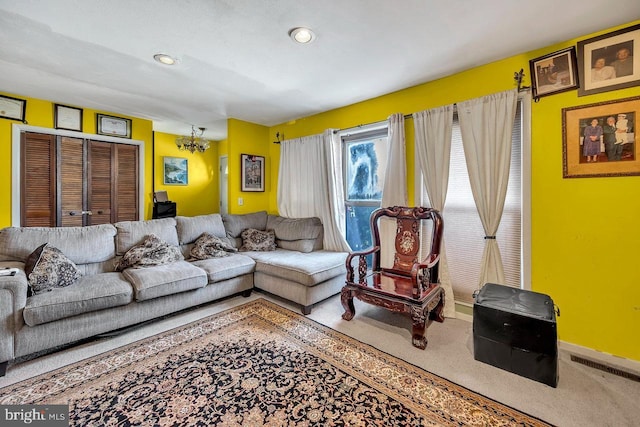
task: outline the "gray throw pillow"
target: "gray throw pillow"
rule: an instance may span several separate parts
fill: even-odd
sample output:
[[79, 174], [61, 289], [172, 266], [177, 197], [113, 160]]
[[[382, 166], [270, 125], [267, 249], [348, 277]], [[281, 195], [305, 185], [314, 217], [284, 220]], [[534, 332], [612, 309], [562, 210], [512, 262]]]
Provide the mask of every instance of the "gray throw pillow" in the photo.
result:
[[58, 249], [46, 243], [40, 246], [29, 255], [25, 264], [25, 272], [27, 276], [30, 290], [33, 295], [72, 285], [83, 275], [74, 263], [70, 260]]
[[179, 247], [173, 246], [162, 240], [154, 234], [151, 234], [146, 236], [142, 242], [130, 248], [116, 264], [115, 271], [122, 271], [128, 268], [135, 267], [147, 267], [161, 265], [179, 261], [184, 259]]
[[239, 251], [272, 251], [276, 249], [275, 238], [275, 234], [273, 230], [269, 230], [263, 231], [255, 229], [246, 229], [241, 234], [243, 244]]
[[216, 236], [206, 233], [202, 233], [196, 240], [194, 245], [189, 253], [193, 259], [202, 260], [212, 258], [229, 256], [231, 252], [237, 252], [236, 248], [232, 246], [226, 241]]

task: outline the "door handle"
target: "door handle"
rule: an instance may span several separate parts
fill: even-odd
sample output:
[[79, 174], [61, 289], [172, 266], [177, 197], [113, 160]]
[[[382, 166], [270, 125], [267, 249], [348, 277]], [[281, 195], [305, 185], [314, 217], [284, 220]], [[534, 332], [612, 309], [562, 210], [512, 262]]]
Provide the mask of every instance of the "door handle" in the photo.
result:
[[84, 215], [92, 215], [92, 211], [88, 210], [90, 211], [82, 211], [78, 212], [74, 211], [69, 211], [69, 215], [72, 216], [79, 215], [77, 214]]

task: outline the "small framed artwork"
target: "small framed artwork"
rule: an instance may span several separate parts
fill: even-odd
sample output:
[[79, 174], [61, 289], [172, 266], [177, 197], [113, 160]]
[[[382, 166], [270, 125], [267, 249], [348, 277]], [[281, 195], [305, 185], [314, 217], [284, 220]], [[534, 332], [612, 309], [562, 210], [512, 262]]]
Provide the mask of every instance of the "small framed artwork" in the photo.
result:
[[115, 117], [97, 113], [97, 133], [101, 135], [116, 136], [116, 137], [131, 138], [131, 121], [130, 119]]
[[25, 122], [26, 100], [0, 95], [0, 118], [15, 120]]
[[572, 47], [559, 51], [534, 59], [530, 61], [530, 71], [532, 78], [532, 86], [533, 96], [536, 100], [541, 97], [574, 89], [578, 87], [577, 61], [575, 47]]
[[83, 111], [82, 109], [58, 104], [54, 104], [54, 127], [57, 129], [62, 129], [76, 131], [82, 131], [82, 121]]
[[264, 181], [265, 179], [265, 161], [264, 157], [260, 156], [245, 154], [241, 154], [241, 191], [246, 192], [261, 192], [265, 191]]
[[164, 156], [163, 159], [163, 183], [166, 185], [188, 185], [188, 161], [186, 158], [168, 157]]
[[640, 175], [640, 160], [638, 156], [638, 143], [636, 139], [636, 126], [640, 112], [640, 96], [617, 100], [566, 108], [562, 109], [563, 147], [563, 178], [584, 177], [601, 177], [635, 175]]
[[588, 95], [640, 85], [640, 24], [581, 41], [577, 42], [578, 68], [581, 85], [578, 91], [578, 96]]

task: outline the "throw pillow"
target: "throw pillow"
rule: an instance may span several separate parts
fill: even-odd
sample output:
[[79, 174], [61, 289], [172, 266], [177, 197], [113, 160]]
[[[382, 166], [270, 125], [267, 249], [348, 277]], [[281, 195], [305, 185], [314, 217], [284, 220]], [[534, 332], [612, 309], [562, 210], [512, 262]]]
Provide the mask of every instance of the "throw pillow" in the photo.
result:
[[161, 239], [153, 234], [146, 236], [142, 242], [129, 249], [116, 264], [115, 271], [122, 271], [128, 268], [135, 267], [147, 267], [161, 265], [183, 260], [184, 258], [178, 246], [171, 245]]
[[224, 257], [230, 255], [230, 252], [236, 252], [237, 249], [218, 237], [205, 232], [200, 235], [196, 240], [190, 252], [190, 254], [193, 259], [202, 260], [217, 257]]
[[28, 257], [25, 266], [25, 272], [27, 276], [31, 294], [35, 295], [58, 288], [66, 287], [72, 285], [83, 275], [75, 264], [70, 260], [58, 249], [46, 243], [45, 243], [32, 252]]
[[275, 232], [272, 230], [263, 231], [249, 228], [251, 229], [245, 229], [241, 234], [243, 244], [239, 251], [272, 251], [276, 249], [275, 238]]

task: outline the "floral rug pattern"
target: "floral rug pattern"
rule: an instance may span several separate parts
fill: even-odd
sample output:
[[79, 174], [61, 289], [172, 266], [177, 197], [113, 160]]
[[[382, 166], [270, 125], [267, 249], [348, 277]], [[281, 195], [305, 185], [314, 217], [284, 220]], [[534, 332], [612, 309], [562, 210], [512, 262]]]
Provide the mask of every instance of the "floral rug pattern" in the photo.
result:
[[123, 426], [130, 425], [153, 426], [328, 426], [339, 425], [362, 426], [451, 426], [467, 425], [490, 426], [547, 426], [544, 422], [479, 395], [268, 301], [260, 299], [210, 317], [31, 379], [0, 389], [0, 404], [70, 404], [70, 425], [81, 426]]

